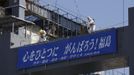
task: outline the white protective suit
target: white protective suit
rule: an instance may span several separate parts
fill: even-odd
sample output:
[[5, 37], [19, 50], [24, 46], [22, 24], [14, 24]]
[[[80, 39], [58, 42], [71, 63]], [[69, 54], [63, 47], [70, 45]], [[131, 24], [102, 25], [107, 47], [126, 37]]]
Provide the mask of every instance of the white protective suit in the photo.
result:
[[90, 33], [94, 32], [96, 27], [94, 19], [89, 16], [88, 18], [87, 16], [88, 21], [87, 25], [87, 29], [88, 33]]
[[41, 42], [46, 41], [46, 33], [47, 35], [46, 31], [41, 29], [39, 32], [40, 36], [40, 38], [39, 42]]

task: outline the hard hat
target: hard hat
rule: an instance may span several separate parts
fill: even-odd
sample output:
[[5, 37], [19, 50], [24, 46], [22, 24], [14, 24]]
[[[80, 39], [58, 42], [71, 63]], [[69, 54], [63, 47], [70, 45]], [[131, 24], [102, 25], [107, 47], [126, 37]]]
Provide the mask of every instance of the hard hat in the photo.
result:
[[39, 32], [41, 35], [46, 35], [46, 31], [41, 29]]
[[87, 18], [89, 21], [92, 20], [92, 19], [89, 15]]

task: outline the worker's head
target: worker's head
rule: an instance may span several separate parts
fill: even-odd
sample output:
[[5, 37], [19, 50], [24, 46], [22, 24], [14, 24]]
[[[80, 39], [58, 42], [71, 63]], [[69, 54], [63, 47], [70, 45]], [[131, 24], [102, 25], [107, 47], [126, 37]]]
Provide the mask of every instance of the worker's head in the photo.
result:
[[46, 31], [41, 29], [40, 32], [39, 30], [40, 35], [44, 35], [45, 36], [46, 35]]
[[91, 21], [96, 21], [91, 17], [89, 15], [87, 18], [89, 23]]
[[93, 19], [89, 16], [87, 17], [88, 21], [91, 21]]

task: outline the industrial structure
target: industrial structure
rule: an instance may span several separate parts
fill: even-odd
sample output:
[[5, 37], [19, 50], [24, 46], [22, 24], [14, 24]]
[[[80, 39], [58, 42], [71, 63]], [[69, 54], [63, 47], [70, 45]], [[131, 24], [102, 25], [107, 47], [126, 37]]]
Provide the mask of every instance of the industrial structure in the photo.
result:
[[[0, 61], [1, 59], [0, 66], [0, 75], [96, 75], [92, 73], [94, 72], [108, 70], [112, 69], [119, 68], [129, 67], [130, 71], [130, 75], [134, 75], [134, 68], [133, 51], [134, 53], [133, 38], [134, 36], [132, 35], [134, 26], [134, 21], [133, 23], [134, 15], [134, 8], [129, 8], [129, 22], [128, 26], [117, 28], [111, 28], [103, 30], [93, 32], [89, 34], [86, 27], [87, 22], [82, 19], [67, 12], [59, 8], [54, 8], [54, 9], [49, 6], [42, 6], [35, 0], [0, 0]], [[119, 73], [114, 75], [124, 75]]]
[[[65, 38], [73, 36], [79, 35], [82, 29], [84, 33], [84, 23], [86, 23], [85, 21], [75, 16], [74, 16], [63, 10], [58, 8], [50, 9], [49, 9], [44, 6], [40, 6], [38, 3], [31, 0], [18, 1], [14, 2], [6, 1], [4, 0], [2, 4], [3, 8], [1, 7], [2, 12], [1, 17], [5, 15], [9, 17], [5, 18], [0, 18], [3, 20], [7, 20], [5, 19], [11, 18], [12, 26], [12, 30], [13, 28], [17, 34], [18, 36], [16, 36], [16, 34], [13, 34], [13, 39], [11, 41], [18, 38], [15, 37], [19, 37], [19, 35], [22, 37], [21, 40], [19, 40], [20, 38], [16, 41], [15, 42], [13, 46], [14, 47], [20, 46], [20, 42], [21, 44], [22, 45], [27, 44], [34, 43], [38, 42], [39, 36], [38, 32], [39, 32], [40, 28], [41, 29], [45, 30], [47, 33], [47, 39], [45, 40], [53, 40], [59, 38], [65, 37]], [[18, 24], [21, 22], [14, 23], [12, 20], [15, 20], [16, 19], [24, 21], [22, 23], [24, 24]], [[7, 22], [5, 23], [10, 23], [11, 22]], [[25, 36], [23, 35], [21, 34], [25, 34]], [[4, 23], [0, 23], [3, 24], [5, 24]], [[6, 21], [1, 21], [4, 22]], [[5, 4], [3, 3], [5, 2]], [[26, 37], [28, 38], [25, 38]], [[19, 43], [16, 43], [17, 42]]]

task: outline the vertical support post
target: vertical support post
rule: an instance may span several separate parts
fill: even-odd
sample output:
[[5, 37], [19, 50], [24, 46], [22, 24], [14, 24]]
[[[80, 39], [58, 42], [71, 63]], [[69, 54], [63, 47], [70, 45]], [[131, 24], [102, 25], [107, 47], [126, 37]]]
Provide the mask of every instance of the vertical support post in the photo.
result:
[[[18, 0], [12, 1], [14, 0], [9, 0], [9, 9], [10, 7], [12, 11], [11, 12], [12, 14], [10, 15], [13, 15], [22, 19], [26, 18], [25, 17], [25, 14], [26, 4], [25, 0]], [[15, 7], [12, 7], [13, 6]]]
[[134, 32], [133, 30], [134, 26], [134, 20], [133, 22], [134, 18], [134, 7], [130, 7], [132, 8], [129, 8], [129, 25], [128, 32], [126, 36], [127, 40], [127, 43], [130, 43], [128, 44], [125, 43], [125, 45], [129, 46], [126, 48], [128, 48], [128, 52], [127, 50], [129, 57], [129, 65], [130, 71], [130, 75], [134, 75], [134, 57], [133, 59], [134, 55], [134, 45], [133, 47], [134, 39], [134, 35], [132, 35]]
[[26, 26], [24, 27], [25, 33], [25, 39], [26, 37]]
[[[13, 72], [14, 68], [11, 66], [13, 61], [15, 60], [11, 61], [13, 59], [9, 59], [13, 57], [9, 55], [12, 55], [10, 48], [10, 30], [7, 26], [7, 28], [2, 28], [2, 32], [3, 32], [1, 36], [0, 34], [0, 61], [1, 59], [0, 63], [0, 67], [1, 71], [0, 69], [0, 75], [15, 75]], [[11, 69], [12, 68], [12, 70]]]
[[14, 31], [15, 27], [14, 29], [14, 23], [12, 23], [12, 31], [14, 34], [15, 29]]

